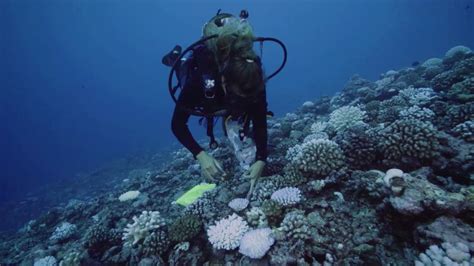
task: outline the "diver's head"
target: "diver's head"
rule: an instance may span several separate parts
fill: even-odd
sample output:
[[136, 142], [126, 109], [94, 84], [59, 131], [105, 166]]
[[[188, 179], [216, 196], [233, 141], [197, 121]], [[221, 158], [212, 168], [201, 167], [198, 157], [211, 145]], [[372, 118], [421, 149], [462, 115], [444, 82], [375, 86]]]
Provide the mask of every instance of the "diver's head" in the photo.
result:
[[225, 68], [222, 74], [226, 92], [232, 100], [236, 100], [240, 102], [246, 102], [253, 101], [264, 89], [264, 81], [263, 72], [259, 58], [252, 49], [242, 52], [230, 57], [226, 64]]
[[[253, 38], [253, 30], [251, 26], [248, 22], [245, 16], [237, 17], [231, 14], [227, 13], [222, 13], [218, 12], [218, 14], [210, 19], [203, 27], [203, 37], [208, 37], [216, 35], [216, 38], [212, 38], [206, 41], [206, 44], [211, 51], [212, 51], [219, 57], [223, 50], [232, 46], [235, 40], [235, 36], [242, 36], [250, 38]], [[217, 47], [217, 42], [219, 42], [219, 47]]]

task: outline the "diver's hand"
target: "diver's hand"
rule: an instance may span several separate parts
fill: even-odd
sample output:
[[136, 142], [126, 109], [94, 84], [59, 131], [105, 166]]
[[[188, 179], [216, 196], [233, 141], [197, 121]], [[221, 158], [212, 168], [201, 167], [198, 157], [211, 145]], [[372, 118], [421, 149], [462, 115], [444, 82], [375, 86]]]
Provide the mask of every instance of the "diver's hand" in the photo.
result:
[[254, 163], [253, 163], [249, 169], [245, 175], [244, 173], [244, 178], [255, 179], [256, 179], [260, 178], [265, 166], [265, 162], [261, 160], [259, 160]]
[[250, 188], [246, 198], [247, 198], [249, 201], [251, 197], [255, 188], [255, 184], [258, 179], [260, 178], [265, 166], [265, 162], [260, 160], [258, 160], [250, 167], [248, 171], [244, 176], [244, 178], [249, 178], [250, 180]]
[[196, 159], [197, 159], [201, 167], [201, 172], [205, 179], [210, 180], [214, 182], [217, 181], [216, 178], [221, 177], [221, 178], [225, 176], [225, 173], [221, 165], [221, 164], [205, 151], [201, 151], [200, 153], [196, 155]]

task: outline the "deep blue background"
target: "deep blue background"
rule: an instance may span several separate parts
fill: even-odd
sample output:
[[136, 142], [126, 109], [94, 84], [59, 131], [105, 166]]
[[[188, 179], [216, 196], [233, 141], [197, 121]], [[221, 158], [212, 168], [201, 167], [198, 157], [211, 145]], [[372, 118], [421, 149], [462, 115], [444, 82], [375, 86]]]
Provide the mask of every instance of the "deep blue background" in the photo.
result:
[[[187, 45], [199, 39], [202, 25], [219, 9], [236, 14], [243, 8], [248, 8], [257, 35], [277, 37], [285, 42], [289, 51], [288, 66], [268, 85], [268, 98], [271, 109], [279, 116], [291, 111], [305, 101], [339, 91], [351, 75], [358, 73], [369, 79], [376, 79], [380, 73], [410, 65], [415, 60], [421, 61], [434, 56], [441, 57], [452, 46], [462, 44], [474, 48], [474, 31], [473, 0], [385, 1], [378, 0], [366, 1], [233, 1], [83, 0], [1, 0], [0, 5], [0, 104], [1, 132], [0, 201], [17, 198], [38, 185], [46, 184], [55, 180], [71, 178], [78, 172], [86, 172], [108, 161], [142, 150], [161, 150], [175, 141], [169, 128], [171, 112], [173, 107], [166, 85], [168, 70], [160, 64], [161, 56], [177, 43]], [[269, 70], [281, 59], [276, 49], [265, 49], [264, 60]]]

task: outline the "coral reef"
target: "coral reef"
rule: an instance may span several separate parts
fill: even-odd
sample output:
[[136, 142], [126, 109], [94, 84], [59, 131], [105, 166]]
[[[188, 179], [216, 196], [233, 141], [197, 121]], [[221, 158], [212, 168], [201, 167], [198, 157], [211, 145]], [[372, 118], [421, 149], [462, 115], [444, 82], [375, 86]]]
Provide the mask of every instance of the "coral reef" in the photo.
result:
[[[173, 204], [183, 192], [201, 182], [199, 166], [189, 152], [183, 148], [165, 153], [136, 155], [113, 163], [88, 175], [78, 177], [73, 189], [64, 185], [57, 189], [57, 201], [51, 201], [43, 207], [44, 201], [29, 199], [21, 204], [29, 208], [16, 206], [18, 213], [37, 208], [44, 212], [10, 235], [0, 234], [0, 265], [146, 265], [472, 265], [474, 248], [474, 111], [473, 93], [474, 54], [469, 48], [460, 46], [449, 50], [444, 57], [428, 59], [420, 65], [383, 72], [378, 80], [370, 81], [355, 74], [335, 96], [308, 100], [292, 113], [268, 119], [268, 157], [265, 171], [255, 184], [255, 190], [250, 198], [244, 199], [250, 187], [228, 141], [219, 139], [219, 148], [209, 152], [222, 163], [229, 177], [186, 207]], [[43, 193], [51, 199], [53, 193]], [[206, 147], [207, 139], [200, 144]]]

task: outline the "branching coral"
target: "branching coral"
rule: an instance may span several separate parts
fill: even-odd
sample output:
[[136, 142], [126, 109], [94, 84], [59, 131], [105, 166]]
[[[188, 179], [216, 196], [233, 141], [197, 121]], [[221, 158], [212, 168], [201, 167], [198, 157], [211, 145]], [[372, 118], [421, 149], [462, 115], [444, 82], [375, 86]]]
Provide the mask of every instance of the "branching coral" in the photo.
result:
[[143, 242], [139, 247], [140, 253], [146, 256], [160, 255], [167, 251], [169, 247], [170, 243], [170, 242], [167, 235], [165, 231], [161, 230], [153, 232], [145, 238]]
[[70, 252], [65, 255], [64, 256], [60, 262], [59, 266], [79, 266], [81, 265], [82, 255], [80, 252], [74, 251], [72, 252]]
[[241, 217], [234, 213], [226, 218], [217, 221], [215, 225], [211, 225], [207, 231], [207, 233], [210, 242], [214, 248], [219, 249], [232, 250], [238, 247], [241, 239], [246, 232], [247, 232], [249, 228], [246, 221]]
[[357, 124], [362, 123], [366, 116], [366, 112], [361, 110], [359, 107], [349, 106], [344, 106], [338, 109], [337, 109], [330, 114], [330, 118], [328, 123], [333, 127], [334, 127], [336, 131], [343, 131]]
[[343, 153], [339, 146], [334, 141], [319, 139], [303, 143], [303, 144], [293, 147], [292, 151], [288, 153], [288, 157], [293, 165], [295, 165], [304, 175], [309, 176], [315, 175], [318, 176], [323, 176], [328, 174], [332, 171], [340, 168], [345, 165], [345, 158]]
[[407, 109], [400, 111], [400, 118], [405, 119], [417, 119], [425, 121], [431, 121], [435, 115], [435, 113], [431, 110], [425, 107], [421, 108], [420, 107], [415, 105]]
[[310, 230], [310, 226], [308, 220], [304, 214], [304, 212], [300, 210], [296, 210], [286, 214], [280, 226], [277, 231], [284, 234], [285, 238], [292, 241], [303, 240], [308, 240], [311, 236]]
[[248, 223], [252, 226], [259, 227], [259, 228], [263, 227], [267, 227], [268, 225], [267, 217], [266, 216], [262, 209], [258, 207], [252, 207], [248, 212], [247, 210], [246, 215]]
[[409, 87], [409, 88], [402, 90], [399, 92], [399, 96], [400, 96], [407, 101], [412, 105], [422, 105], [426, 104], [430, 102], [436, 98], [436, 94], [433, 90], [432, 88], [419, 88]]
[[311, 125], [311, 132], [314, 133], [320, 133], [325, 131], [323, 130], [325, 130], [327, 126], [327, 122], [316, 122]]
[[469, 120], [471, 121], [467, 121], [458, 125], [454, 128], [453, 129], [454, 134], [461, 137], [462, 138], [466, 141], [469, 142], [474, 142], [474, 120]]
[[340, 134], [338, 134], [334, 140], [340, 146], [344, 153], [347, 162], [351, 167], [356, 168], [364, 168], [368, 166], [375, 160], [376, 156], [376, 139], [372, 131], [366, 130], [366, 127], [360, 127], [356, 126]]
[[431, 245], [425, 252], [420, 254], [417, 260], [415, 260], [415, 266], [436, 265], [470, 265], [474, 262], [471, 256], [469, 251], [469, 247], [464, 244], [459, 242], [454, 244], [448, 242], [444, 242], [439, 246], [435, 245]]
[[437, 137], [437, 131], [431, 123], [413, 119], [405, 119], [401, 120], [397, 120], [382, 131], [380, 147], [385, 158], [392, 160], [397, 160], [403, 157], [409, 157], [419, 159], [430, 159], [436, 156], [439, 148], [439, 143]]
[[257, 183], [256, 188], [253, 194], [252, 195], [252, 201], [263, 201], [267, 199], [269, 199], [273, 192], [284, 186], [283, 185], [279, 177], [280, 176], [273, 176], [267, 180]]
[[469, 102], [474, 100], [474, 76], [472, 76], [472, 77], [464, 79], [463, 81], [453, 84], [449, 90], [447, 94], [448, 99], [455, 101], [462, 102], [462, 103]]
[[292, 187], [285, 187], [274, 192], [271, 197], [272, 200], [275, 201], [284, 206], [288, 206], [296, 204], [300, 202], [301, 200], [301, 192], [298, 188]]
[[187, 241], [193, 238], [198, 235], [201, 230], [203, 225], [197, 216], [193, 215], [186, 215], [181, 217], [174, 221], [174, 222], [169, 228], [169, 237], [172, 241], [177, 242], [182, 242]]
[[124, 230], [123, 238], [125, 246], [132, 246], [140, 242], [154, 231], [156, 231], [161, 227], [165, 226], [165, 221], [160, 215], [159, 211], [143, 211], [140, 216], [133, 216], [133, 223], [127, 225], [127, 226]]
[[449, 106], [448, 110], [447, 111], [448, 120], [451, 124], [453, 126], [457, 125], [464, 122], [471, 120], [474, 120], [474, 103], [468, 103], [466, 104]]
[[62, 242], [67, 240], [74, 235], [77, 229], [77, 226], [73, 224], [67, 222], [63, 222], [62, 224], [57, 227], [50, 238], [50, 240], [57, 242]]
[[96, 226], [91, 228], [86, 235], [86, 239], [85, 246], [89, 254], [93, 257], [100, 257], [104, 251], [113, 246], [118, 245], [121, 241], [120, 234], [118, 230], [111, 230], [104, 226]]
[[280, 221], [282, 217], [283, 212], [282, 208], [280, 204], [272, 200], [267, 200], [262, 203], [261, 209], [263, 213], [264, 213], [270, 224], [274, 224]]
[[183, 210], [184, 214], [190, 214], [195, 215], [204, 220], [207, 222], [213, 219], [215, 215], [215, 203], [209, 199], [205, 198], [201, 198], [189, 205]]

